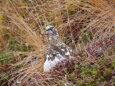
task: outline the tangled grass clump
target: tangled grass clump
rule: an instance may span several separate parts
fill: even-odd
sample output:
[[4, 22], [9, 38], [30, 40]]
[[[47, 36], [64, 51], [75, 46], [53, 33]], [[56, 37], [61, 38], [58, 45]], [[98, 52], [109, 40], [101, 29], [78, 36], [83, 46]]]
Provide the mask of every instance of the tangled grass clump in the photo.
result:
[[[115, 0], [15, 0], [2, 0], [0, 3], [0, 61], [0, 85], [3, 86], [61, 86], [114, 86], [115, 84], [115, 58], [114, 60], [115, 54], [115, 39], [114, 8], [115, 10], [114, 4]], [[44, 55], [47, 49], [48, 40], [45, 34], [44, 29], [48, 24], [51, 24], [58, 28], [59, 35], [63, 42], [72, 48], [74, 52], [73, 58], [68, 60], [63, 61], [56, 65], [50, 72], [46, 73], [43, 72]]]

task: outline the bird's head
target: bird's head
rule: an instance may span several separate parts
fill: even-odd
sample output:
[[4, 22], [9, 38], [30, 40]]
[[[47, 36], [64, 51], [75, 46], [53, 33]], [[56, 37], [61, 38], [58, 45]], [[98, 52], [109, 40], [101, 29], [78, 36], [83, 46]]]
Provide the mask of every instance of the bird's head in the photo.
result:
[[46, 25], [45, 31], [46, 29], [46, 33], [48, 36], [52, 36], [57, 35], [57, 32], [54, 26], [50, 25], [48, 25], [47, 27]]

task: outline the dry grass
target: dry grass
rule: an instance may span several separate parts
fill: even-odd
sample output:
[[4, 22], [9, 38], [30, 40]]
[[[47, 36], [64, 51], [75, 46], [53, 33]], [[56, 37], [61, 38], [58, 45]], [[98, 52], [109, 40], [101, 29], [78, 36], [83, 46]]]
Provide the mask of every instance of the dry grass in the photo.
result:
[[0, 49], [1, 51], [4, 45], [5, 45], [5, 41], [3, 35], [3, 29], [2, 20], [2, 16], [3, 16], [0, 12]]
[[[3, 36], [4, 35], [4, 31], [3, 31], [1, 26], [2, 26], [9, 32], [11, 37], [19, 37], [23, 43], [25, 43], [28, 47], [28, 45], [32, 46], [32, 49], [23, 52], [21, 51], [12, 51], [15, 57], [23, 58], [20, 55], [20, 54], [28, 56], [28, 57], [13, 64], [12, 73], [10, 74], [11, 78], [7, 81], [13, 86], [17, 86], [18, 83], [21, 86], [30, 86], [28, 85], [27, 84], [29, 79], [32, 79], [32, 82], [36, 83], [39, 86], [45, 86], [49, 85], [48, 80], [46, 83], [44, 79], [50, 80], [49, 78], [47, 79], [46, 74], [45, 76], [42, 70], [43, 70], [44, 55], [47, 49], [48, 42], [47, 37], [43, 34], [45, 34], [44, 27], [50, 24], [57, 26], [55, 27], [57, 27], [62, 40], [63, 41], [68, 45], [72, 47], [76, 53], [78, 53], [84, 49], [86, 49], [87, 46], [104, 39], [112, 36], [115, 35], [115, 22], [114, 0], [108, 1], [110, 0], [57, 0], [33, 0], [33, 2], [29, 2], [29, 0], [3, 0], [5, 1], [1, 3], [2, 8], [0, 8], [2, 11], [2, 15], [0, 15], [0, 44], [4, 46], [6, 42]], [[32, 78], [34, 74], [43, 75], [41, 76], [40, 76], [43, 83], [36, 81], [36, 79]], [[60, 80], [56, 79], [56, 76], [53, 81], [57, 82], [58, 81], [60, 82]], [[36, 56], [38, 58], [32, 58], [32, 56]], [[3, 16], [2, 22], [1, 20], [1, 16]], [[20, 68], [16, 70], [15, 70], [18, 66]], [[52, 83], [52, 86], [54, 86], [55, 83]], [[66, 81], [66, 77], [64, 77], [65, 81]], [[61, 83], [65, 83], [66, 82], [61, 82]], [[26, 85], [22, 85], [25, 84], [26, 82]]]

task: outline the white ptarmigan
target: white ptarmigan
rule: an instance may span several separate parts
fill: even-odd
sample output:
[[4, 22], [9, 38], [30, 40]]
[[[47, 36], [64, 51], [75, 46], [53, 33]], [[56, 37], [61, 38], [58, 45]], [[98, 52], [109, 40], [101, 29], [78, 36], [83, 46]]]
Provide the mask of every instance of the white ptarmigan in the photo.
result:
[[49, 72], [54, 66], [55, 68], [55, 65], [62, 61], [66, 59], [69, 59], [70, 58], [72, 53], [72, 49], [69, 47], [64, 43], [60, 41], [59, 35], [57, 30], [54, 26], [50, 25], [49, 25], [45, 28], [46, 32], [47, 36], [48, 34], [49, 42], [49, 48], [45, 56], [44, 68], [44, 72]]

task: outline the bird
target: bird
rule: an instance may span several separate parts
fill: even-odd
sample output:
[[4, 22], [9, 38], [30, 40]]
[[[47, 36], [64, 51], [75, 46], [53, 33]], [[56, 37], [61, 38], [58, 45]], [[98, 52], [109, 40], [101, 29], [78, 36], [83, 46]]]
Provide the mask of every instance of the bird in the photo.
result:
[[47, 26], [46, 26], [45, 30], [48, 37], [48, 41], [49, 41], [48, 45], [48, 49], [45, 55], [44, 68], [44, 72], [50, 72], [51, 69], [56, 66], [59, 62], [63, 61], [72, 57], [72, 49], [63, 42], [60, 40], [60, 36], [59, 36], [57, 28], [53, 27], [55, 26], [49, 25]]

